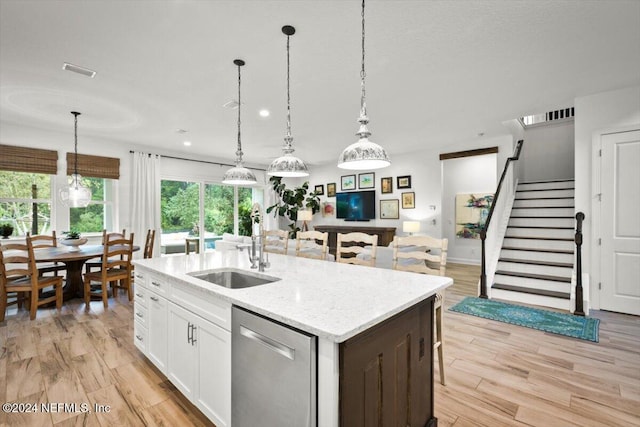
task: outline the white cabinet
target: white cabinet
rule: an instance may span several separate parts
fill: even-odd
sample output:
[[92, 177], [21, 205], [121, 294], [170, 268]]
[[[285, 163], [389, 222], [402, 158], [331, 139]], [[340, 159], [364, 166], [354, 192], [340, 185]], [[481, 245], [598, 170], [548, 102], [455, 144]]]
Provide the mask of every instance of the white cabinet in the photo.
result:
[[168, 330], [168, 303], [166, 299], [152, 292], [148, 292], [148, 301], [147, 314], [148, 320], [147, 329], [148, 333], [147, 346], [147, 356], [156, 366], [161, 372], [166, 373], [167, 363], [168, 337], [167, 328]]
[[231, 333], [174, 303], [169, 303], [169, 350], [167, 375], [171, 382], [209, 418], [219, 427], [230, 425], [231, 393]]

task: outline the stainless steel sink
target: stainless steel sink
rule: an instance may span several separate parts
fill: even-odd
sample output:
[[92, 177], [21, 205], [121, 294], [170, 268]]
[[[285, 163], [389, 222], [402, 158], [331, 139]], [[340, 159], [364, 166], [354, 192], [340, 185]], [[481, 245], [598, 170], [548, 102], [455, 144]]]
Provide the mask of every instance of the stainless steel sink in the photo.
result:
[[280, 278], [246, 271], [232, 268], [221, 268], [211, 270], [188, 273], [190, 275], [194, 277], [214, 284], [232, 289], [236, 289], [252, 287], [274, 282], [280, 280]]

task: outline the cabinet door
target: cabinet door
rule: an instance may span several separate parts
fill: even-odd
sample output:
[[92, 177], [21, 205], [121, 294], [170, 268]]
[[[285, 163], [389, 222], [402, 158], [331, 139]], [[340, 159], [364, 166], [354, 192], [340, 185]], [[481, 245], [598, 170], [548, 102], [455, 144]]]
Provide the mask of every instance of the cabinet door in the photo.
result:
[[166, 374], [168, 343], [167, 337], [168, 323], [168, 303], [166, 299], [150, 292], [149, 297], [147, 313], [148, 319], [147, 325], [148, 333], [148, 338], [147, 349], [149, 358], [161, 372]]
[[196, 324], [196, 316], [172, 303], [168, 303], [168, 330], [169, 334], [168, 341], [168, 353], [167, 376], [174, 385], [188, 398], [193, 399], [195, 392], [197, 373], [197, 351], [196, 342], [192, 338], [194, 334], [193, 328]]
[[196, 406], [219, 427], [229, 426], [231, 413], [231, 333], [210, 322], [199, 318], [195, 335], [197, 341], [199, 373], [198, 377], [199, 385], [196, 398]]

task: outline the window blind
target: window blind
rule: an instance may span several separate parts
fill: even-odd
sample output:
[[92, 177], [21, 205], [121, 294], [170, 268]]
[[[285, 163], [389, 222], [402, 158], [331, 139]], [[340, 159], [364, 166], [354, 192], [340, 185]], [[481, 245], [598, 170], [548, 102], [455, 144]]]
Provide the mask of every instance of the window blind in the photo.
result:
[[[119, 175], [120, 159], [100, 156], [87, 155], [83, 154], [78, 154], [78, 162], [77, 169], [79, 174], [86, 177], [100, 178], [119, 179]], [[68, 176], [74, 173], [74, 153], [66, 153], [67, 169], [67, 174]]]
[[4, 170], [18, 172], [39, 173], [55, 175], [57, 172], [58, 151], [0, 144], [0, 170]]

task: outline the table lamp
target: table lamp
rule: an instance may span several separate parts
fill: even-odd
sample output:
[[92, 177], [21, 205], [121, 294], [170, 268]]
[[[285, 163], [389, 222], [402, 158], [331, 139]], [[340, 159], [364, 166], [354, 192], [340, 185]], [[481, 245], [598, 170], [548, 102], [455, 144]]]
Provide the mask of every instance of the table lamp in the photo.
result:
[[420, 231], [420, 222], [418, 221], [403, 221], [403, 232], [408, 233], [410, 236]]
[[307, 225], [307, 221], [311, 221], [312, 217], [313, 214], [311, 210], [300, 210], [302, 211], [298, 211], [297, 219], [303, 221], [302, 231], [307, 231], [308, 229]]

